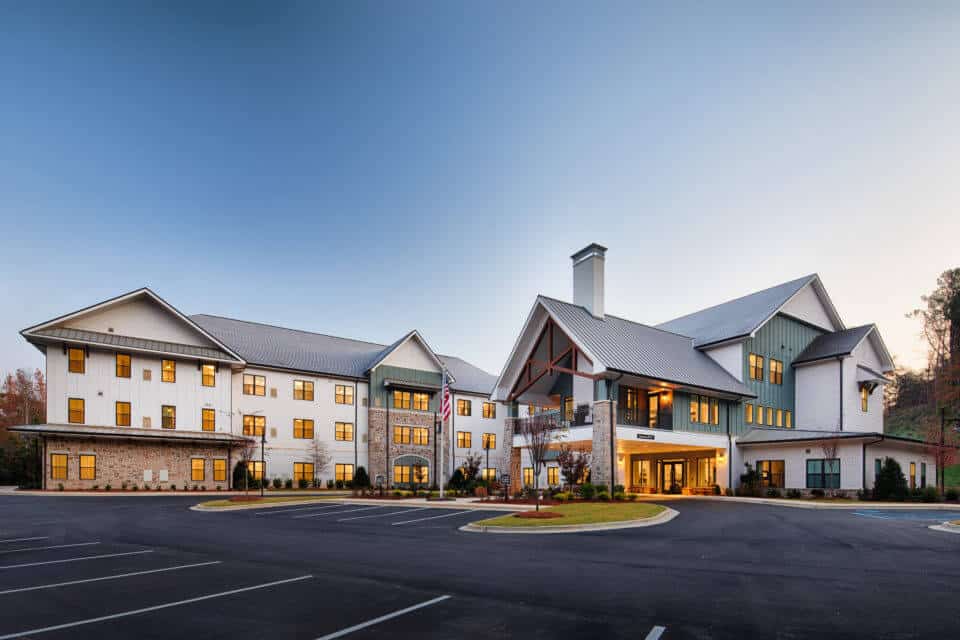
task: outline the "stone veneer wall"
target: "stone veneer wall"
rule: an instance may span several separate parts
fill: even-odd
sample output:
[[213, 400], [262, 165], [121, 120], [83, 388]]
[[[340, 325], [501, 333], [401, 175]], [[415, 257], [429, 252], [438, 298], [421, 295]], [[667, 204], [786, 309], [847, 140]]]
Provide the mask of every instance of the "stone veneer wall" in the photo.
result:
[[[231, 459], [227, 445], [184, 442], [162, 442], [127, 440], [113, 440], [98, 438], [79, 438], [51, 437], [46, 439], [46, 449], [44, 457], [44, 472], [47, 490], [57, 490], [62, 482], [65, 489], [91, 489], [95, 484], [102, 488], [109, 483], [114, 490], [119, 490], [123, 482], [144, 488], [144, 470], [153, 470], [153, 480], [147, 484], [150, 489], [155, 489], [158, 485], [167, 490], [174, 484], [180, 490], [184, 484], [204, 486], [208, 489], [228, 489], [235, 459]], [[66, 481], [51, 478], [50, 457], [52, 453], [66, 453], [68, 457]], [[96, 478], [92, 480], [80, 480], [80, 462], [79, 457], [82, 453], [96, 455]], [[213, 476], [213, 458], [227, 459], [227, 481], [214, 482]], [[192, 481], [191, 458], [205, 458], [205, 476], [203, 481]], [[168, 470], [168, 482], [159, 483], [159, 472], [162, 468]]]
[[[429, 485], [438, 482], [436, 461], [434, 457], [435, 443], [434, 413], [389, 409], [389, 426], [387, 420], [388, 410], [379, 408], [369, 408], [368, 413], [368, 439], [369, 473], [371, 481], [375, 483], [377, 475], [385, 475], [388, 485], [393, 484], [393, 462], [399, 457], [406, 455], [417, 455], [427, 459], [430, 471]], [[427, 445], [408, 444], [398, 444], [393, 442], [393, 426], [426, 427], [429, 432], [429, 440]], [[441, 446], [445, 447], [445, 454], [450, 451], [449, 420], [443, 424]], [[444, 455], [444, 478], [448, 480], [450, 466], [449, 455]], [[389, 447], [389, 461], [386, 459]]]
[[521, 453], [521, 448], [513, 446], [514, 434], [518, 431], [520, 418], [511, 417], [507, 417], [504, 422], [503, 443], [501, 446], [502, 450], [498, 467], [499, 474], [508, 473], [511, 475], [512, 490], [522, 486]]
[[611, 479], [611, 474], [615, 472], [611, 458], [611, 424], [610, 424], [612, 401], [608, 400], [594, 401], [593, 408], [593, 435], [591, 459], [591, 483], [595, 485], [610, 485]]

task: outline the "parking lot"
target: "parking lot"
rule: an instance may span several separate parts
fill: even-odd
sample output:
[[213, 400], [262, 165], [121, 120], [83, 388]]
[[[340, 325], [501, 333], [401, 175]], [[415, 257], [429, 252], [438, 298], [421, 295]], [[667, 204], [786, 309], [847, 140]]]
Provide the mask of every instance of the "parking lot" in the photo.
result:
[[960, 574], [960, 536], [929, 531], [924, 520], [870, 518], [855, 514], [688, 500], [670, 503], [681, 515], [665, 525], [641, 529], [554, 536], [509, 536], [460, 532], [462, 524], [497, 513], [431, 506], [320, 504], [206, 514], [188, 510], [195, 499], [180, 497], [70, 498], [21, 496], [0, 498], [0, 638], [167, 638], [178, 635], [206, 638], [265, 637], [310, 639], [400, 637], [667, 638], [807, 637], [813, 634], [855, 637], [943, 637], [957, 628], [953, 605]]

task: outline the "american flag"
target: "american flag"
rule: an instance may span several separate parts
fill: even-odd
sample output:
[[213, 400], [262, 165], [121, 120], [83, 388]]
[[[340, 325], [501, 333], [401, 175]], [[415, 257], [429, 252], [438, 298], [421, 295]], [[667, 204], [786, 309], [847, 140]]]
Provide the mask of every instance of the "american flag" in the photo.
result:
[[449, 418], [452, 410], [452, 404], [448, 380], [446, 372], [444, 368], [443, 375], [443, 379], [441, 401], [441, 420], [445, 420]]

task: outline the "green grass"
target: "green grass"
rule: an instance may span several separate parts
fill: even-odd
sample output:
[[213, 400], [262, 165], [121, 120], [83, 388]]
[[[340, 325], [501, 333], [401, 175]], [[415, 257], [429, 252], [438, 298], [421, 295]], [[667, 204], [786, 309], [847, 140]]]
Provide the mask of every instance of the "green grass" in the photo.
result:
[[207, 501], [199, 504], [198, 506], [209, 507], [228, 507], [235, 506], [256, 505], [270, 503], [300, 502], [309, 501], [319, 501], [330, 500], [340, 496], [319, 496], [315, 495], [307, 496], [275, 496], [260, 498], [248, 501], [232, 501], [228, 499], [222, 499]]
[[[932, 422], [939, 425], [939, 419], [935, 411], [928, 406], [919, 406], [892, 410], [887, 412], [884, 417], [884, 430], [885, 434], [923, 439], [924, 435], [923, 425]], [[954, 487], [960, 488], [960, 464], [945, 467], [945, 478], [944, 483], [947, 488]]]
[[563, 514], [562, 518], [535, 519], [519, 518], [511, 514], [481, 521], [474, 524], [513, 527], [536, 527], [603, 523], [633, 520], [652, 517], [662, 512], [665, 508], [660, 505], [648, 503], [614, 503], [573, 503], [560, 505], [544, 509]]

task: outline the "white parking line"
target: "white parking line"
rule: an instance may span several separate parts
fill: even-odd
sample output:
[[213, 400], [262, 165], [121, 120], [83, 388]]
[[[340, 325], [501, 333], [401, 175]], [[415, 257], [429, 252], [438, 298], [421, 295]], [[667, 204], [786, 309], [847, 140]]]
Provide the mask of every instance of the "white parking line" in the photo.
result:
[[403, 513], [408, 513], [428, 509], [428, 507], [424, 507], [420, 508], [409, 508], [399, 511], [391, 512], [384, 514], [375, 514], [346, 518], [337, 520], [337, 522], [341, 522], [368, 518], [385, 517], [393, 515], [397, 515]]
[[[342, 637], [354, 632], [380, 623], [390, 619], [398, 617], [410, 612], [433, 605], [451, 598], [449, 595], [444, 595], [425, 602], [402, 609], [341, 630], [318, 638], [317, 640], [331, 640]], [[0, 640], [4, 640], [1, 636]]]
[[99, 540], [94, 542], [90, 542], [54, 545], [42, 547], [24, 548], [5, 550], [0, 551], [0, 554], [6, 554], [20, 552], [35, 551], [84, 546], [96, 545], [100, 544]]
[[51, 584], [20, 588], [4, 590], [0, 591], [0, 595], [30, 591], [47, 589], [86, 583], [118, 579], [123, 578], [178, 570], [218, 564], [222, 561], [210, 561], [206, 562], [184, 565], [113, 575], [87, 579], [76, 580]]
[[652, 628], [646, 636], [645, 640], [658, 640], [667, 628], [657, 625]]
[[879, 519], [894, 519], [893, 517], [876, 514], [856, 512], [853, 512], [853, 515], [864, 517], [874, 518]]
[[27, 541], [31, 541], [47, 539], [49, 538], [46, 536], [42, 536], [38, 537], [31, 537], [8, 539], [4, 540], [0, 540], [0, 543], [6, 543]]
[[316, 506], [293, 509], [271, 509], [266, 511], [256, 512], [253, 514], [257, 516], [264, 515], [268, 515], [281, 514], [306, 511], [326, 509], [328, 508], [346, 506], [342, 503], [335, 504], [331, 504], [320, 506]]
[[305, 575], [300, 577], [276, 581], [187, 599], [118, 613], [41, 628], [17, 632], [0, 636], [0, 640], [7, 640], [64, 629], [116, 619], [164, 609], [227, 596], [289, 583], [310, 579], [313, 575]]
[[451, 517], [453, 516], [460, 515], [473, 512], [471, 510], [462, 511], [435, 516], [416, 519], [398, 522], [390, 523], [394, 526], [402, 525], [417, 522], [441, 518]]
[[117, 557], [135, 555], [148, 553], [152, 553], [154, 550], [141, 550], [139, 551], [126, 552], [89, 556], [84, 556], [72, 558], [27, 563], [12, 565], [0, 566], [0, 570], [12, 569], [46, 565], [91, 560]]
[[355, 512], [386, 508], [385, 506], [374, 506], [370, 507], [366, 507], [357, 509], [352, 509], [344, 511], [328, 512], [313, 514], [306, 514], [297, 516], [293, 516], [293, 519], [299, 519], [317, 517], [336, 514], [336, 515]]

